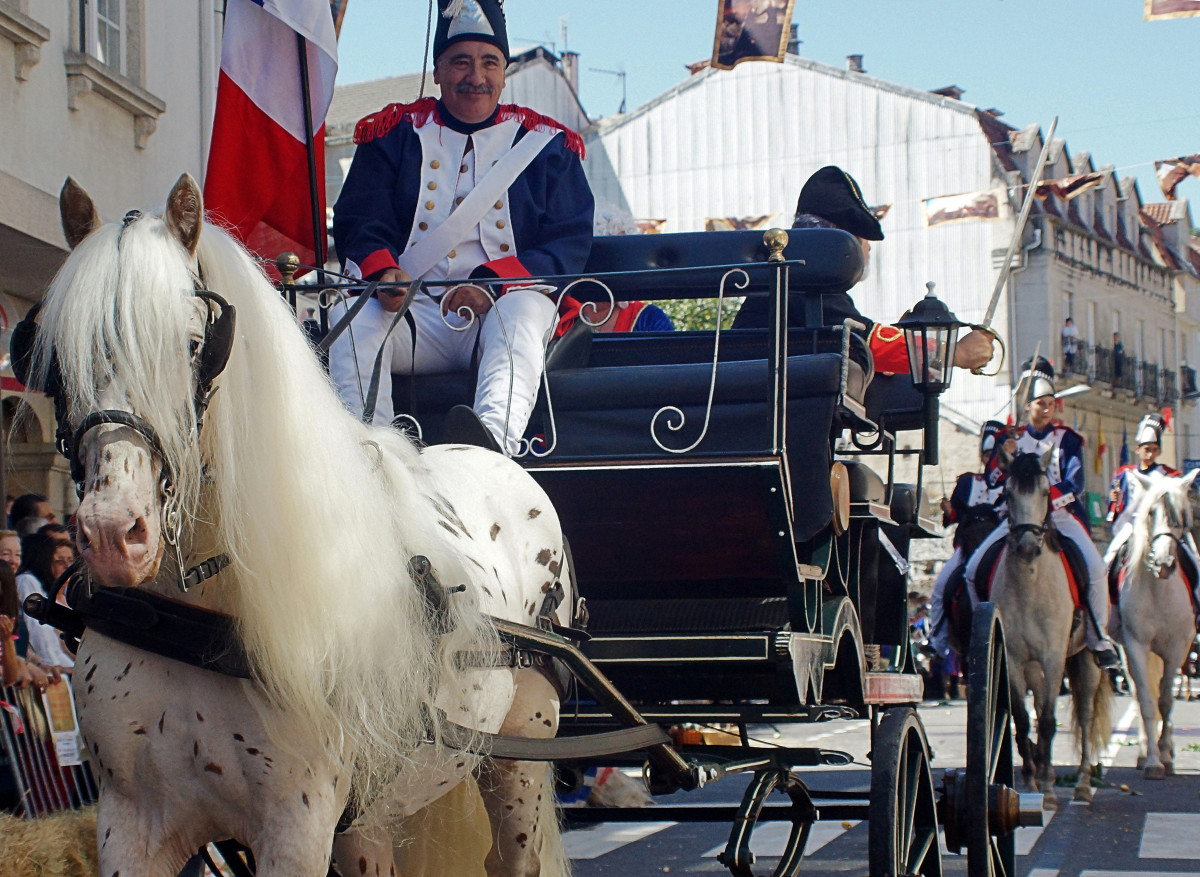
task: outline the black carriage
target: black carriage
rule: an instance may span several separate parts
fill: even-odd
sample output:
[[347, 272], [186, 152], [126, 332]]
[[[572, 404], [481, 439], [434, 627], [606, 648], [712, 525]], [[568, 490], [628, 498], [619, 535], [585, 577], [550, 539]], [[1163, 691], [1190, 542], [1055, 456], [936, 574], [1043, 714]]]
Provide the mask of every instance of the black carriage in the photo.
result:
[[[559, 760], [567, 778], [589, 765], [640, 765], [654, 795], [698, 787], [733, 772], [754, 774], [740, 807], [583, 808], [569, 812], [575, 822], [651, 819], [733, 821], [722, 862], [736, 875], [751, 875], [750, 835], [759, 820], [791, 821], [789, 845], [774, 874], [797, 874], [809, 830], [816, 819], [869, 819], [871, 874], [941, 873], [936, 827], [942, 822], [949, 849], [967, 852], [971, 875], [1013, 874], [1013, 832], [1020, 824], [1041, 824], [1040, 800], [1014, 793], [1008, 691], [1001, 623], [988, 604], [980, 608], [970, 662], [969, 765], [935, 780], [920, 716], [922, 682], [909, 651], [906, 562], [911, 541], [935, 535], [921, 483], [896, 482], [896, 456], [924, 454], [920, 438], [901, 451], [896, 433], [925, 428], [930, 406], [908, 376], [875, 374], [869, 348], [853, 322], [828, 327], [822, 300], [850, 289], [862, 265], [857, 240], [837, 230], [774, 230], [597, 238], [584, 277], [551, 280], [580, 301], [716, 298], [726, 312], [737, 307], [736, 295], [767, 298], [767, 328], [593, 335], [583, 320], [549, 349], [546, 381], [527, 434], [529, 449], [522, 462], [554, 501], [573, 554], [572, 572], [586, 605], [587, 637], [577, 645], [552, 633], [506, 631], [517, 647], [556, 654], [581, 682], [574, 702], [563, 704], [564, 751], [587, 752], [591, 741], [626, 733], [631, 752]], [[848, 754], [821, 748], [766, 748], [750, 745], [748, 724], [819, 722], [857, 717], [871, 721], [873, 770], [870, 795], [809, 789], [797, 768], [849, 763]], [[443, 415], [453, 404], [471, 404], [474, 382], [468, 374], [397, 381], [393, 402], [419, 422], [425, 442], [439, 442]], [[736, 725], [740, 746], [687, 746], [646, 732], [685, 723]], [[789, 795], [787, 805], [765, 806], [775, 789]]]

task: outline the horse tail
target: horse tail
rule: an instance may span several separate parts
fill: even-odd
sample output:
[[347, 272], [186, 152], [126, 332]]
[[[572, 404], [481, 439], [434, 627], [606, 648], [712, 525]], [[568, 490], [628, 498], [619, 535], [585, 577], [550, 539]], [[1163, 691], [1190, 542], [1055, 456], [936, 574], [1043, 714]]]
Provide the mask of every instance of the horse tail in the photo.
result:
[[[1067, 659], [1066, 670], [1072, 698], [1072, 709], [1071, 724], [1077, 747], [1081, 749], [1085, 738], [1093, 755], [1098, 758], [1107, 746], [1112, 733], [1112, 712], [1113, 690], [1106, 673], [1098, 667], [1088, 651], [1084, 650]], [[1091, 698], [1091, 720], [1086, 726], [1081, 717], [1086, 701], [1088, 685], [1095, 685]]]
[[[565, 850], [559, 808], [555, 806], [542, 806], [539, 810], [539, 818], [537, 832], [540, 839], [539, 856], [541, 868], [541, 877], [570, 877], [572, 871], [570, 861]], [[555, 777], [552, 763], [546, 763], [545, 768], [546, 774], [543, 785], [547, 799], [554, 802]]]
[[1097, 760], [1105, 750], [1111, 738], [1113, 730], [1112, 708], [1114, 697], [1112, 684], [1107, 673], [1101, 671], [1099, 682], [1093, 695], [1092, 714], [1092, 722], [1088, 732], [1092, 751]]
[[[474, 779], [469, 777], [445, 795], [403, 821], [398, 834], [406, 839], [395, 849], [398, 871], [406, 877], [444, 877], [447, 873], [460, 877], [483, 877], [485, 859], [493, 844], [488, 816]], [[543, 792], [553, 805], [540, 807], [537, 831], [541, 877], [570, 877], [571, 867], [564, 846], [558, 808], [553, 806], [555, 782], [552, 764], [546, 763]]]
[[1164, 663], [1162, 657], [1152, 650], [1149, 653], [1147, 665], [1147, 681], [1150, 687], [1153, 698], [1153, 702], [1157, 703], [1161, 692], [1161, 685], [1166, 679], [1164, 671]]

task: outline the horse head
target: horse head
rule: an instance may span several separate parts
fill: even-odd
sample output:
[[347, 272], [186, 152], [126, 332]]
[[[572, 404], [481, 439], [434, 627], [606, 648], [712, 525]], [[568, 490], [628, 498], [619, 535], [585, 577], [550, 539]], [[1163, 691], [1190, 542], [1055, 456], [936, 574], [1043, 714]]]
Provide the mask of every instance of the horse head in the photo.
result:
[[1004, 494], [1010, 523], [1007, 546], [1023, 560], [1031, 563], [1053, 537], [1050, 525], [1050, 484], [1046, 471], [1053, 452], [1052, 447], [1041, 454], [1027, 453], [1012, 455], [1001, 445], [998, 456], [1001, 468], [1006, 474]]
[[13, 333], [13, 370], [54, 397], [58, 422], [57, 445], [69, 462], [80, 500], [77, 516], [79, 548], [95, 579], [102, 585], [132, 587], [156, 578], [168, 544], [178, 545], [185, 511], [193, 509], [200, 479], [198, 433], [214, 380], [229, 356], [233, 333], [233, 308], [204, 288], [195, 254], [203, 222], [202, 197], [196, 182], [185, 173], [171, 190], [162, 216], [129, 212], [122, 222], [103, 225], [91, 197], [70, 178], [59, 196], [63, 230], [72, 252], [45, 296]]
[[1144, 562], [1151, 574], [1160, 579], [1168, 579], [1177, 568], [1180, 545], [1192, 525], [1192, 514], [1188, 491], [1200, 471], [1196, 470], [1181, 478], [1149, 477], [1135, 470], [1131, 474], [1144, 496], [1135, 523], [1135, 529], [1145, 541]]

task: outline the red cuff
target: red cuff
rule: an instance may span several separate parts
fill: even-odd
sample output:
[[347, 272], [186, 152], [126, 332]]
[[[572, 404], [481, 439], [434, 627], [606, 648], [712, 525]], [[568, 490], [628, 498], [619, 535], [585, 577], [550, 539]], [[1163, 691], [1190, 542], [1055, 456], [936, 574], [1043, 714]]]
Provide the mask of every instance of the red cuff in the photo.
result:
[[875, 323], [869, 336], [869, 345], [877, 372], [892, 374], [908, 373], [909, 369], [907, 346], [903, 331], [891, 326]]
[[386, 249], [380, 249], [370, 254], [360, 263], [359, 267], [363, 278], [367, 278], [386, 269], [399, 267], [390, 251]]

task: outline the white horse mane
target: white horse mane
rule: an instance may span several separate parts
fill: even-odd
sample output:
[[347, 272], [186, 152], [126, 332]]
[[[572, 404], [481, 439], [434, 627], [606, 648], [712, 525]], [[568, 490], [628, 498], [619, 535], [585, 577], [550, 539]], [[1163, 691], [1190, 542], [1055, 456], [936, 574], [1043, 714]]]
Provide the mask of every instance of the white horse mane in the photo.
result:
[[[220, 228], [205, 224], [194, 262], [157, 215], [146, 215], [123, 228], [118, 222], [96, 230], [74, 250], [45, 296], [34, 368], [45, 378], [52, 350], [66, 386], [73, 423], [90, 411], [127, 406], [158, 430], [190, 520], [191, 562], [221, 551], [231, 556], [231, 567], [206, 590], [206, 603], [236, 617], [245, 648], [278, 713], [275, 720], [298, 723], [326, 736], [334, 752], [347, 741], [370, 771], [355, 773], [355, 788], [360, 804], [371, 799], [373, 778], [385, 786], [425, 736], [439, 681], [447, 677], [455, 653], [492, 636], [471, 596], [453, 601], [455, 631], [439, 641], [426, 621], [426, 609], [406, 567], [434, 524], [420, 498], [427, 495], [416, 448], [395, 431], [365, 426], [345, 410], [286, 304], [245, 250]], [[195, 312], [194, 283], [202, 274], [204, 283], [238, 310], [234, 348], [205, 419], [197, 455], [187, 327]], [[146, 586], [169, 596], [179, 596], [170, 580]]]
[[1177, 516], [1180, 525], [1185, 532], [1190, 526], [1192, 515], [1190, 503], [1187, 496], [1190, 479], [1175, 477], [1161, 476], [1153, 479], [1148, 487], [1140, 488], [1141, 494], [1134, 517], [1133, 528], [1130, 538], [1130, 558], [1135, 561], [1148, 553], [1153, 535], [1154, 509], [1163, 505], [1165, 513]]

